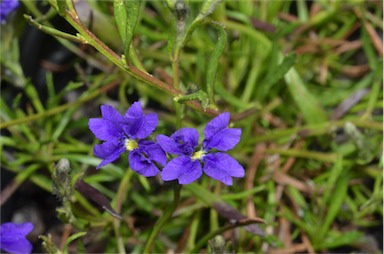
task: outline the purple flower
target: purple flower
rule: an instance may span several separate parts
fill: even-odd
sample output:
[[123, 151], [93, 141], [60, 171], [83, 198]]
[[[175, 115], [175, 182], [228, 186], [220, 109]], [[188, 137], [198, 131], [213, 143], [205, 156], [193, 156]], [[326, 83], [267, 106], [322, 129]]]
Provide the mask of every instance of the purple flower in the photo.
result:
[[0, 22], [3, 23], [5, 22], [6, 18], [10, 12], [11, 12], [16, 9], [19, 5], [19, 4], [18, 0], [1, 0], [0, 7]]
[[26, 239], [26, 235], [33, 230], [33, 224], [29, 222], [21, 224], [16, 224], [10, 222], [4, 223], [0, 225], [0, 249], [7, 252], [12, 253], [31, 253], [32, 249], [32, 244]]
[[156, 175], [159, 171], [155, 162], [163, 166], [166, 164], [167, 158], [165, 153], [158, 144], [153, 141], [143, 139], [147, 138], [155, 129], [158, 123], [158, 118], [156, 113], [144, 115], [141, 106], [139, 102], [135, 102], [127, 111], [123, 117], [118, 111], [111, 106], [102, 104], [101, 109], [102, 118], [91, 118], [89, 121], [89, 127], [96, 137], [105, 142], [94, 146], [94, 155], [104, 160], [96, 167], [98, 169], [118, 159], [123, 152], [128, 151], [129, 153], [128, 158], [131, 168], [135, 171], [147, 177]]
[[[232, 177], [240, 178], [245, 176], [244, 168], [233, 158], [224, 152], [233, 149], [240, 140], [241, 133], [241, 129], [237, 128], [228, 128], [230, 118], [230, 114], [226, 112], [219, 115], [209, 122], [205, 128], [204, 132], [205, 138], [202, 144], [201, 150], [195, 151], [198, 144], [199, 135], [196, 129], [190, 128], [181, 128], [169, 137], [161, 134], [157, 136], [157, 141], [164, 151], [178, 156], [170, 161], [163, 169], [161, 176], [164, 181], [169, 181], [177, 179], [180, 184], [188, 184], [196, 180], [201, 176], [203, 172], [212, 178], [220, 181], [227, 185], [232, 185]], [[213, 149], [222, 152], [209, 152]]]

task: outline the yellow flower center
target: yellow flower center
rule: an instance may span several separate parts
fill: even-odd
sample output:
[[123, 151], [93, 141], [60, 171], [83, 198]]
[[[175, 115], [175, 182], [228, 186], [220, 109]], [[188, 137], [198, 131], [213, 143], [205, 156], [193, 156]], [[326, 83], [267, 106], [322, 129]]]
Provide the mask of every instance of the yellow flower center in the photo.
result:
[[191, 156], [193, 157], [191, 157], [193, 160], [200, 159], [205, 155], [205, 151], [201, 150], [196, 152]]
[[126, 139], [125, 144], [126, 150], [131, 151], [137, 148], [138, 148], [138, 145], [137, 141], [136, 141], [132, 139]]

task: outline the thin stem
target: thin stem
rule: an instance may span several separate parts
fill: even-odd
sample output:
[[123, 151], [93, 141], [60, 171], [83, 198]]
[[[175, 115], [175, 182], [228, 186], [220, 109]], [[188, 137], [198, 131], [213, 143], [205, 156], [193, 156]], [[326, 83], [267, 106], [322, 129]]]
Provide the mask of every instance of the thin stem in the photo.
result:
[[150, 253], [154, 241], [161, 230], [168, 221], [177, 207], [179, 202], [180, 196], [181, 185], [177, 184], [179, 183], [174, 183], [174, 199], [172, 205], [169, 206], [158, 220], [149, 236], [143, 251], [143, 253]]
[[[171, 86], [147, 73], [140, 70], [132, 65], [127, 66], [124, 60], [120, 57], [112, 50], [99, 39], [87, 28], [82, 24], [73, 5], [69, 5], [65, 19], [79, 32], [78, 36], [92, 46], [118, 67], [124, 71], [128, 73], [137, 79], [140, 80], [149, 85], [157, 88], [173, 96], [178, 96], [183, 93], [179, 90]], [[198, 101], [187, 101], [185, 104], [199, 111], [209, 115], [217, 115], [219, 112], [213, 109], [204, 109]]]
[[[179, 51], [180, 53], [180, 48], [177, 48], [177, 53], [172, 58], [172, 62], [173, 82], [173, 87], [178, 90], [179, 90], [180, 77], [179, 60], [179, 55], [180, 57]], [[176, 127], [177, 129], [181, 128], [182, 118], [182, 108], [179, 102], [175, 101], [174, 103], [174, 107], [176, 112]]]
[[[129, 186], [129, 182], [133, 174], [133, 170], [126, 170], [126, 172], [123, 177], [120, 183], [117, 193], [115, 201], [116, 201], [115, 206], [115, 211], [120, 215], [122, 203], [128, 193]], [[121, 226], [121, 221], [117, 219], [114, 219], [113, 222], [114, 232], [117, 239], [117, 243], [118, 253], [120, 254], [124, 254], [126, 253], [124, 245], [124, 241], [122, 237], [120, 228]]]
[[113, 222], [114, 232], [117, 239], [117, 243], [118, 253], [120, 254], [124, 254], [126, 253], [124, 245], [124, 242], [121, 234], [120, 225], [120, 220], [119, 220], [115, 218], [114, 217]]

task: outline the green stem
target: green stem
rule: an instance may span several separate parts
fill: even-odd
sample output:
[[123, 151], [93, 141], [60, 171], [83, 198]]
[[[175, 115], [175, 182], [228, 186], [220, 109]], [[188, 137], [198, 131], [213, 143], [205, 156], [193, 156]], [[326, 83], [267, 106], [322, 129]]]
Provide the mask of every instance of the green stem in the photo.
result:
[[149, 236], [143, 251], [143, 253], [150, 253], [154, 241], [161, 230], [168, 221], [177, 207], [179, 202], [180, 196], [181, 185], [177, 184], [179, 183], [174, 183], [174, 199], [172, 205], [169, 206], [158, 220]]
[[[179, 90], [180, 75], [179, 72], [180, 71], [179, 66], [180, 48], [177, 48], [176, 51], [175, 55], [172, 58], [172, 63], [173, 83], [173, 87], [178, 90]], [[179, 102], [175, 101], [174, 103], [174, 107], [176, 112], [176, 122], [175, 124], [177, 129], [181, 128], [182, 116], [182, 110], [181, 106]]]
[[[114, 206], [117, 213], [120, 214], [121, 210], [122, 203], [125, 199], [128, 193], [128, 190], [130, 186], [129, 183], [131, 178], [133, 174], [133, 170], [126, 170], [126, 172], [123, 177], [120, 183], [117, 193]], [[117, 239], [117, 243], [118, 253], [120, 254], [124, 254], [126, 253], [120, 227], [121, 227], [121, 221], [117, 219], [114, 219], [113, 222], [114, 232]]]
[[120, 225], [120, 220], [114, 218], [113, 222], [114, 232], [117, 239], [117, 243], [118, 253], [120, 254], [124, 254], [126, 253], [124, 245], [124, 242], [121, 234]]
[[[74, 7], [73, 4], [69, 4], [67, 12], [64, 18], [79, 32], [78, 36], [92, 46], [118, 67], [131, 75], [135, 78], [142, 81], [150, 86], [155, 87], [164, 92], [173, 96], [177, 96], [183, 93], [179, 90], [169, 85], [147, 73], [131, 65], [127, 66], [124, 60], [120, 57], [99, 39], [87, 28], [82, 24]], [[196, 109], [205, 114], [212, 115], [216, 115], [219, 113], [217, 110], [209, 109], [203, 109], [199, 102], [195, 101], [189, 101], [185, 103], [192, 108]]]

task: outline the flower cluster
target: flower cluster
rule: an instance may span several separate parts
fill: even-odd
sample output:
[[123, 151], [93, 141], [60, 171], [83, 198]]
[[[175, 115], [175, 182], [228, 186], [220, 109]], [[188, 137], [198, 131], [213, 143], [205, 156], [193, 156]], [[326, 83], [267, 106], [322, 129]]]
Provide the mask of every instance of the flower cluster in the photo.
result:
[[20, 224], [16, 224], [9, 222], [0, 225], [0, 249], [9, 253], [31, 253], [32, 249], [32, 244], [26, 239], [26, 235], [30, 233], [33, 229], [33, 224], [29, 222]]
[[[157, 135], [156, 142], [147, 138], [153, 133], [159, 121], [156, 113], [144, 115], [140, 103], [135, 101], [123, 116], [111, 106], [102, 104], [101, 109], [102, 118], [90, 118], [89, 127], [96, 137], [104, 142], [94, 147], [94, 154], [102, 160], [97, 169], [102, 167], [118, 159], [122, 153], [128, 152], [128, 159], [131, 169], [147, 177], [157, 175], [161, 170], [161, 176], [164, 181], [178, 180], [179, 184], [189, 184], [201, 177], [203, 172], [212, 178], [220, 181], [227, 185], [232, 185], [232, 177], [240, 178], [244, 176], [244, 168], [233, 158], [225, 153], [235, 147], [240, 140], [242, 130], [238, 128], [228, 128], [230, 117], [230, 113], [222, 113], [208, 123], [204, 130], [204, 139], [199, 150], [199, 132], [193, 128], [182, 128], [178, 130], [169, 137], [162, 134]], [[173, 156], [168, 163], [166, 152]]]

